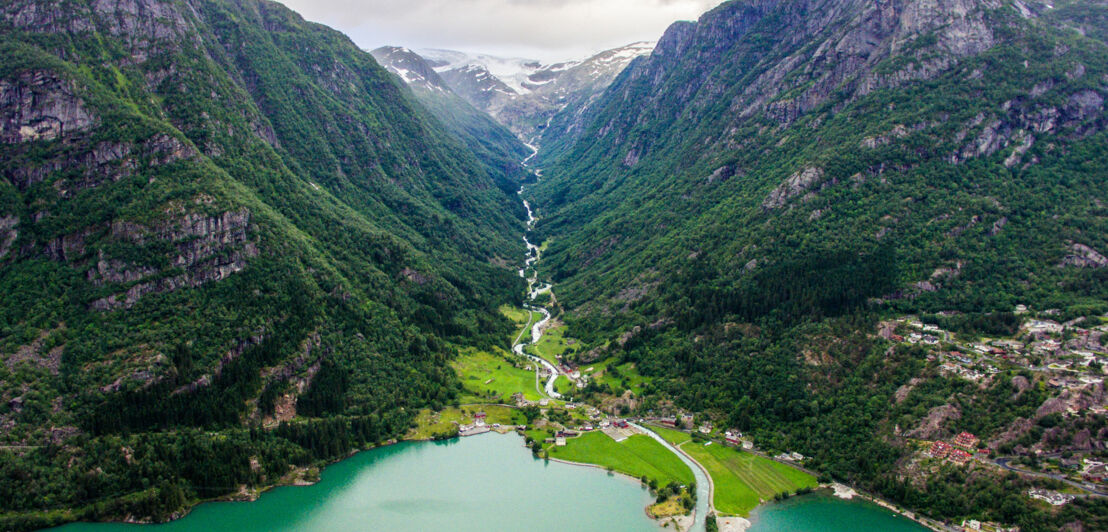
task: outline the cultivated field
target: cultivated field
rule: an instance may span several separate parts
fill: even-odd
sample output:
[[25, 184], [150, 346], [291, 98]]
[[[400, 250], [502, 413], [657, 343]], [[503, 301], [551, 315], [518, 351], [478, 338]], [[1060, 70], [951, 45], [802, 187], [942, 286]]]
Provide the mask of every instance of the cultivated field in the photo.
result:
[[796, 469], [763, 457], [718, 444], [706, 446], [698, 442], [689, 442], [680, 447], [708, 470], [715, 484], [714, 504], [718, 512], [725, 515], [746, 515], [763, 501], [772, 500], [775, 494], [785, 492], [792, 493], [802, 488], [813, 488], [818, 485], [815, 477]]
[[691, 440], [691, 436], [689, 433], [678, 430], [657, 425], [652, 424], [648, 427], [658, 434], [664, 439], [677, 447], [683, 443]]
[[674, 454], [648, 436], [638, 434], [618, 443], [601, 432], [589, 432], [579, 437], [570, 439], [565, 447], [549, 447], [549, 457], [569, 461], [599, 465], [638, 478], [644, 476], [657, 482], [660, 487], [674, 481], [684, 485], [691, 484], [694, 480], [692, 471]]

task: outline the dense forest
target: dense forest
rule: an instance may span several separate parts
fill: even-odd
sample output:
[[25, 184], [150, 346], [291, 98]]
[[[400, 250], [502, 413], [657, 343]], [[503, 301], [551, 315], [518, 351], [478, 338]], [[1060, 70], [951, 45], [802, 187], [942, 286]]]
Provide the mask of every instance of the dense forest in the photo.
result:
[[519, 260], [522, 209], [514, 193], [525, 174], [517, 159], [527, 150], [504, 129], [484, 146], [460, 137], [421, 106], [411, 91], [344, 36], [268, 1], [138, 1], [128, 9], [105, 2], [16, 0], [0, 6], [0, 298], [0, 446], [0, 529], [27, 529], [79, 519], [167, 519], [201, 500], [289, 481], [330, 460], [402, 435], [420, 408], [448, 405], [461, 389], [447, 362], [457, 344], [487, 346], [508, 337], [511, 325], [496, 308], [519, 299], [524, 286], [511, 266]]
[[[993, 442], [1019, 422], [1023, 431], [993, 447], [1004, 454], [1079, 432], [1092, 435], [1102, 458], [1106, 416], [1041, 412], [1056, 392], [1028, 368], [1006, 365], [981, 385], [941, 372], [933, 352], [877, 332], [906, 314], [966, 338], [1019, 335], [1023, 313], [1068, 323], [1103, 323], [1108, 309], [1108, 113], [1108, 52], [1105, 2], [1011, 0], [734, 0], [668, 30], [651, 56], [635, 59], [601, 96], [572, 103], [540, 139], [543, 177], [525, 192], [540, 217], [531, 241], [545, 243], [539, 278], [557, 283], [557, 298], [542, 296], [575, 340], [570, 362], [605, 362], [611, 378], [579, 393], [612, 400], [621, 415], [684, 411], [746, 433], [765, 452], [799, 451], [823, 480], [844, 481], [940, 520], [983, 519], [1031, 529], [1108, 529], [1108, 502], [1084, 497], [1056, 509], [1028, 502], [1026, 490], [1058, 483], [934, 462], [920, 468], [915, 442], [969, 431]], [[412, 91], [344, 36], [266, 0], [138, 0], [125, 5], [81, 0], [9, 0], [0, 7], [0, 381], [0, 528], [25, 530], [82, 519], [170, 520], [203, 499], [251, 496], [268, 485], [313, 480], [324, 463], [403, 436], [422, 409], [452, 406], [465, 393], [450, 363], [459, 348], [501, 346], [514, 332], [500, 305], [520, 303], [526, 286], [517, 273], [525, 212], [514, 191], [531, 175], [518, 161], [530, 151], [508, 131], [458, 100]], [[928, 439], [905, 436], [951, 407]], [[620, 372], [635, 373], [641, 394], [623, 388]]]
[[[543, 137], [544, 179], [530, 190], [541, 217], [536, 230], [548, 244], [541, 271], [558, 285], [563, 320], [583, 343], [578, 356], [590, 361], [608, 355], [650, 377], [637, 409], [642, 413], [669, 408], [669, 401], [751, 434], [761, 447], [810, 455], [808, 465], [832, 478], [850, 482], [939, 519], [979, 518], [1042, 531], [1078, 521], [1090, 530], [1108, 526], [1108, 504], [1085, 498], [1056, 512], [1026, 502], [1027, 480], [950, 469], [932, 474], [904, 473], [913, 453], [898, 432], [916, 426], [935, 407], [953, 403], [962, 415], [943, 429], [995, 437], [1018, 419], [1032, 419], [1048, 397], [1043, 383], [1026, 392], [1011, 383], [1036, 380], [1017, 371], [1000, 373], [984, 388], [938, 374], [924, 352], [876, 337], [879, 320], [915, 313], [962, 335], [1014, 335], [1020, 322], [1011, 312], [1018, 305], [1052, 312], [1054, 320], [1098, 319], [1108, 311], [1105, 265], [1075, 259], [1083, 249], [1108, 250], [1108, 213], [1106, 206], [1108, 47], [1091, 22], [1106, 13], [1103, 3], [1057, 2], [1054, 10], [1039, 2], [939, 2], [933, 11], [919, 3], [813, 0], [779, 3], [732, 1], [712, 10], [695, 23], [674, 23], [650, 57], [635, 61], [585, 114], [583, 134]], [[1105, 427], [1103, 415], [1080, 422], [1095, 435]]]

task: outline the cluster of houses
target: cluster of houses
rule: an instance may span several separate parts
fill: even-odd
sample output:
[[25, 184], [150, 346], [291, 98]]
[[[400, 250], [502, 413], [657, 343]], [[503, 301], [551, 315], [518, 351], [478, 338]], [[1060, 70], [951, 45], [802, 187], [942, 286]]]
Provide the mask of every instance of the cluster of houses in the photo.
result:
[[790, 462], [801, 462], [805, 458], [802, 454], [795, 452], [785, 452], [781, 453], [774, 457], [776, 460]]
[[752, 450], [754, 446], [752, 441], [743, 437], [742, 433], [736, 429], [732, 429], [724, 432], [724, 439], [726, 443], [734, 446], [741, 447], [745, 450]]
[[983, 368], [979, 369], [973, 360], [959, 352], [953, 351], [939, 354], [945, 360], [940, 366], [940, 370], [945, 374], [957, 376], [970, 381], [978, 381], [984, 378], [988, 375], [1000, 372], [996, 367], [985, 363]]
[[1019, 527], [1005, 527], [994, 522], [982, 522], [978, 520], [966, 519], [961, 524], [961, 530], [965, 532], [1019, 532]]
[[[1075, 390], [1102, 383], [1104, 372], [1108, 367], [1108, 324], [1085, 328], [1074, 322], [1060, 323], [1047, 319], [1027, 318], [1021, 325], [1019, 339], [1006, 338], [969, 342], [955, 339], [953, 334], [931, 324], [925, 324], [911, 316], [890, 322], [890, 326], [882, 330], [882, 336], [892, 341], [941, 346], [943, 350], [936, 349], [928, 355], [928, 359], [938, 361], [941, 373], [976, 382], [980, 382], [1000, 372], [1001, 368], [1013, 366], [1044, 374], [1049, 385], [1054, 388]], [[1090, 410], [1108, 412], [1104, 405], [1091, 405]], [[899, 327], [909, 329], [905, 336], [893, 332]]]
[[1028, 491], [1028, 495], [1032, 498], [1042, 500], [1054, 506], [1060, 506], [1069, 503], [1075, 499], [1075, 495], [1058, 492], [1051, 490], [1033, 488]]
[[694, 415], [685, 413], [679, 416], [667, 416], [655, 419], [656, 422], [669, 427], [681, 429], [691, 429], [694, 424]]
[[973, 455], [971, 454], [978, 443], [978, 438], [972, 434], [967, 432], [962, 432], [956, 436], [949, 442], [939, 440], [932, 443], [929, 452], [930, 456], [935, 458], [947, 460], [959, 465], [963, 465], [967, 463], [972, 459]]
[[474, 414], [474, 423], [459, 425], [459, 436], [471, 436], [486, 433], [493, 429], [486, 424], [487, 415], [484, 411], [479, 411]]
[[553, 440], [548, 439], [545, 443], [554, 443], [555, 446], [560, 447], [566, 446], [568, 438], [577, 437], [579, 433], [572, 430], [562, 430], [555, 432]]

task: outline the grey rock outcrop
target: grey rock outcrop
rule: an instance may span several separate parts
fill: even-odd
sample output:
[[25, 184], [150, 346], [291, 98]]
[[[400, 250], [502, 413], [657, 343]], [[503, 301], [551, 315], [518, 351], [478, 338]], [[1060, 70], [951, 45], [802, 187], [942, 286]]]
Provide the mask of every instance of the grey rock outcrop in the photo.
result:
[[19, 217], [9, 215], [7, 216], [0, 216], [0, 259], [5, 258], [10, 251], [12, 246], [18, 237], [18, 232], [17, 227], [19, 223]]
[[197, 213], [189, 213], [172, 219], [152, 228], [129, 222], [115, 222], [110, 229], [111, 237], [141, 245], [156, 240], [173, 242], [175, 251], [169, 259], [171, 267], [183, 270], [181, 274], [158, 278], [159, 270], [148, 266], [131, 264], [115, 259], [100, 257], [86, 275], [93, 284], [136, 282], [155, 277], [129, 287], [126, 291], [96, 300], [90, 305], [93, 310], [108, 310], [130, 307], [146, 295], [173, 291], [181, 288], [198, 286], [223, 279], [246, 268], [248, 259], [258, 255], [258, 247], [249, 238], [250, 212], [243, 209], [236, 211], [227, 211], [218, 216], [207, 216]]
[[31, 71], [6, 79], [0, 79], [0, 142], [15, 143], [37, 140], [53, 140], [64, 135], [86, 130], [94, 125], [95, 118], [78, 96], [72, 83], [59, 75], [48, 71]]
[[1108, 267], [1108, 259], [1102, 254], [1085, 244], [1075, 243], [1071, 245], [1069, 252], [1061, 261], [1059, 265], [1061, 267], [1069, 266], [1083, 268], [1099, 268]]
[[823, 177], [823, 170], [816, 167], [809, 167], [793, 174], [780, 185], [772, 191], [762, 204], [764, 209], [775, 209], [783, 207], [788, 200], [801, 194], [807, 191], [821, 181]]

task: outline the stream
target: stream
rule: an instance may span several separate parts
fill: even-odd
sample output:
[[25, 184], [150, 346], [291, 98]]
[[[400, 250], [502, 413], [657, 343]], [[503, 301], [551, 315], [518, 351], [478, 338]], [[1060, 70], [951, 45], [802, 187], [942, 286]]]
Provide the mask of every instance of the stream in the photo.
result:
[[[515, 340], [512, 349], [515, 353], [524, 356], [546, 368], [550, 376], [546, 382], [544, 388], [545, 394], [552, 399], [558, 399], [563, 396], [555, 390], [555, 384], [558, 377], [561, 373], [557, 367], [545, 359], [526, 353], [524, 349], [526, 345], [538, 343], [542, 336], [542, 330], [551, 318], [551, 314], [546, 308], [533, 304], [537, 297], [552, 290], [552, 284], [538, 281], [538, 272], [531, 267], [541, 258], [541, 251], [539, 247], [531, 242], [528, 237], [536, 220], [530, 205], [527, 201], [522, 199], [524, 184], [517, 193], [520, 197], [527, 213], [526, 231], [523, 238], [527, 251], [527, 256], [523, 266], [519, 271], [519, 275], [528, 281], [528, 303], [523, 304], [526, 310], [539, 312], [544, 316], [539, 321], [533, 324], [530, 330], [531, 338], [529, 342], [524, 342], [522, 333]], [[521, 162], [525, 166], [538, 153], [537, 148], [528, 144], [533, 153]], [[527, 277], [528, 269], [531, 269], [531, 276]], [[541, 172], [536, 171], [536, 176], [541, 176]]]

